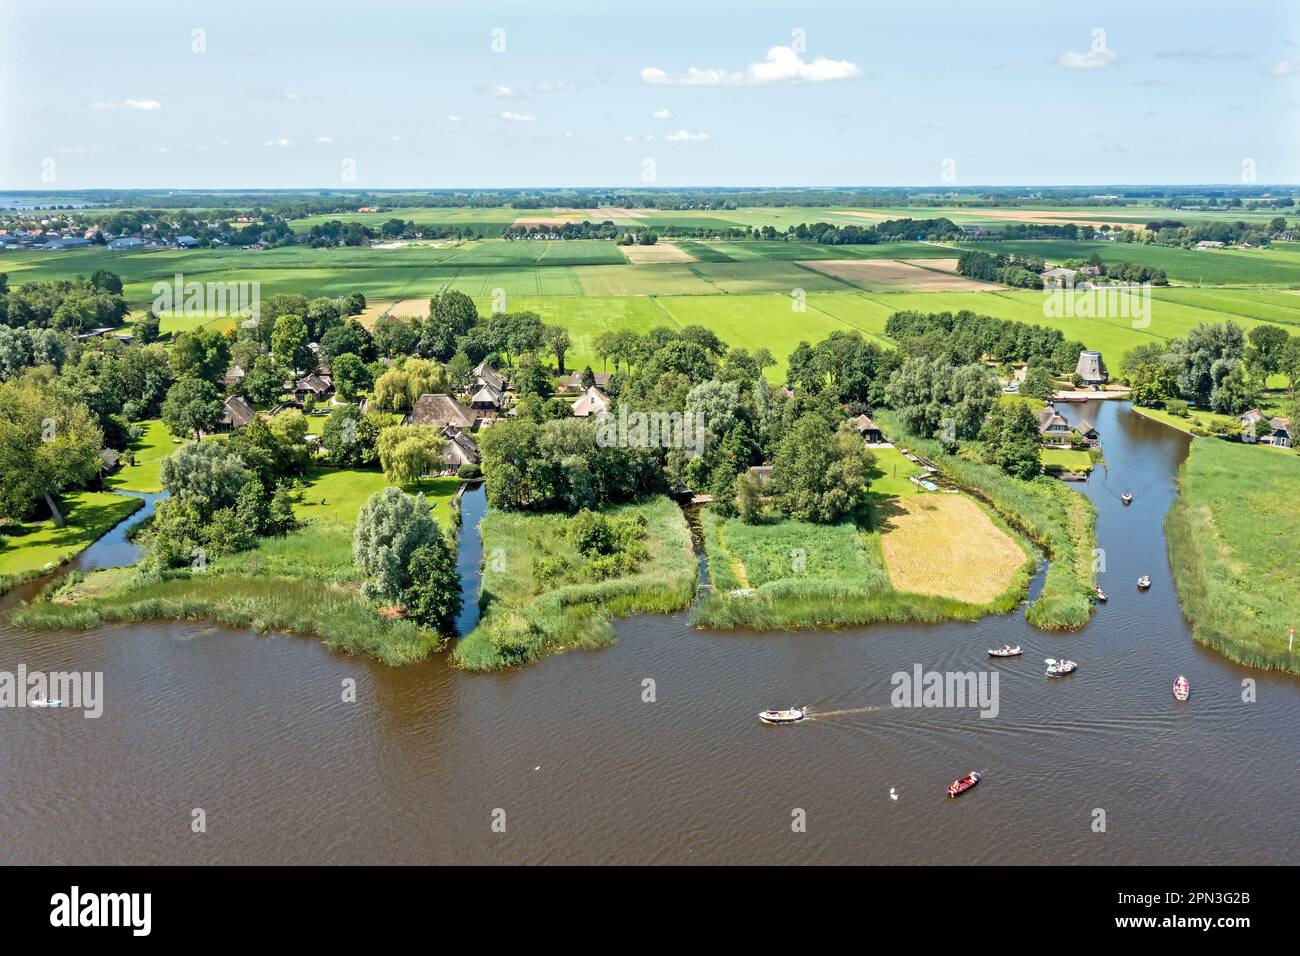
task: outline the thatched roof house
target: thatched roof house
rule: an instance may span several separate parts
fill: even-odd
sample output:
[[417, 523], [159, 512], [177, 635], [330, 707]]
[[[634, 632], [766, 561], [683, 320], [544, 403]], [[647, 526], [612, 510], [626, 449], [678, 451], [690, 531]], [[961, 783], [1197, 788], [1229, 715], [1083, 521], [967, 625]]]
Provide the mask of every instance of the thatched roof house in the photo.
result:
[[477, 421], [477, 416], [473, 410], [462, 405], [449, 395], [425, 393], [415, 402], [411, 412], [407, 417], [407, 424], [432, 425], [436, 427], [471, 430]]

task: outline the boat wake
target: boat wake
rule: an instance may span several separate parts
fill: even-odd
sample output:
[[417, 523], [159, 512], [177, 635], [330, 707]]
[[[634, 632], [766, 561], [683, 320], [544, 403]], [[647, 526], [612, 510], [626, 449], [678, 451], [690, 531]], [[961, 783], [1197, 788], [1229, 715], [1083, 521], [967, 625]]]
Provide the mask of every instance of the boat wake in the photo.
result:
[[879, 711], [885, 709], [881, 706], [867, 706], [865, 707], [840, 709], [829, 711], [822, 711], [808, 710], [808, 716], [813, 719], [820, 719], [830, 717], [859, 714]]

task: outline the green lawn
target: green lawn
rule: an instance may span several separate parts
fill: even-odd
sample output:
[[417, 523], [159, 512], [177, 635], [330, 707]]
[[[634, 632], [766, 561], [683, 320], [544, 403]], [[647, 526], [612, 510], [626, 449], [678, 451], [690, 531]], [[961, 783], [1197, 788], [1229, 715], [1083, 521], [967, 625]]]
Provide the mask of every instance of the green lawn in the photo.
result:
[[139, 423], [145, 427], [145, 434], [122, 455], [124, 461], [133, 455], [135, 464], [124, 464], [117, 473], [107, 479], [106, 484], [115, 489], [145, 493], [157, 493], [162, 491], [160, 474], [161, 462], [180, 446], [163, 423], [159, 420], [150, 420]]
[[1087, 451], [1064, 449], [1050, 449], [1046, 448], [1041, 450], [1041, 461], [1046, 471], [1090, 472], [1093, 466], [1091, 457]]
[[1180, 495], [1165, 520], [1170, 559], [1183, 608], [1193, 623], [1194, 637], [1244, 664], [1300, 672], [1300, 649], [1287, 651], [1287, 629], [1300, 623], [1300, 592], [1295, 585], [1295, 570], [1300, 564], [1300, 540], [1293, 532], [1296, 500], [1300, 500], [1300, 463], [1294, 454], [1262, 455], [1249, 445], [1198, 437], [1179, 475]]
[[870, 493], [876, 496], [909, 496], [921, 493], [919, 487], [907, 479], [921, 473], [923, 469], [906, 458], [896, 447], [877, 447], [869, 450], [876, 460], [875, 465], [870, 475]]
[[60, 529], [49, 519], [2, 527], [0, 534], [6, 541], [0, 548], [0, 585], [8, 578], [10, 584], [38, 572], [48, 564], [58, 565], [72, 558], [144, 504], [140, 499], [107, 492], [79, 491], [62, 496], [60, 502], [67, 524]]
[[[371, 495], [392, 484], [381, 471], [368, 469], [344, 469], [313, 467], [308, 472], [302, 499], [295, 508], [296, 515], [304, 521], [335, 522], [352, 527], [361, 508]], [[461, 482], [456, 477], [441, 477], [418, 481], [403, 488], [410, 494], [422, 493], [431, 506], [431, 512], [444, 528], [448, 526], [450, 504]]]

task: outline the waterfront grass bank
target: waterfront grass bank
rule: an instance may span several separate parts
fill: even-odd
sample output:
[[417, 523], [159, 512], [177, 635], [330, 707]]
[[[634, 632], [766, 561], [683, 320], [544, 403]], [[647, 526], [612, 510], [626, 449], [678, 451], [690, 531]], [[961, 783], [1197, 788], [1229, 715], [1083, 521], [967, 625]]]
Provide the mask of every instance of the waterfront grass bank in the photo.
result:
[[576, 550], [566, 542], [566, 530], [574, 519], [567, 514], [489, 511], [480, 522], [484, 559], [479, 624], [456, 644], [453, 663], [469, 671], [490, 671], [533, 661], [546, 654], [573, 648], [594, 648], [608, 645], [614, 638], [611, 618], [638, 613], [669, 613], [687, 608], [694, 596], [698, 566], [682, 511], [669, 498], [657, 497], [642, 502], [603, 509], [598, 514], [613, 519], [644, 520], [643, 554], [631, 569], [610, 577], [594, 578], [591, 561], [573, 557]]
[[1288, 628], [1300, 626], [1300, 594], [1295, 581], [1295, 570], [1300, 564], [1300, 542], [1292, 532], [1296, 502], [1300, 500], [1300, 463], [1291, 456], [1259, 454], [1257, 448], [1227, 441], [1195, 439], [1178, 476], [1180, 494], [1165, 519], [1168, 552], [1180, 601], [1196, 639], [1241, 664], [1300, 673], [1300, 648], [1288, 650]]

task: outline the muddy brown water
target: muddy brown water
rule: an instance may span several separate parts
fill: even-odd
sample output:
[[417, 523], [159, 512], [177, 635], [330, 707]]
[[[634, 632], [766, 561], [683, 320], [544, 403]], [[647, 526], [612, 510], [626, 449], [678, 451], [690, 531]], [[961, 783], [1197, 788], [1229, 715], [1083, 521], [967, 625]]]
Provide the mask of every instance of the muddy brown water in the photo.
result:
[[[11, 863], [740, 863], [1298, 863], [1297, 757], [1300, 753], [1300, 680], [1238, 666], [1192, 641], [1173, 592], [1161, 526], [1188, 439], [1111, 402], [1065, 408], [1098, 424], [1110, 466], [1076, 488], [1096, 501], [1109, 601], [1081, 633], [1065, 636], [1036, 632], [1017, 614], [960, 624], [867, 627], [832, 633], [721, 634], [695, 631], [683, 615], [638, 617], [618, 623], [618, 643], [602, 651], [566, 653], [509, 673], [481, 676], [452, 671], [443, 657], [399, 670], [330, 653], [312, 639], [197, 624], [149, 623], [78, 632], [35, 632], [0, 626], [0, 668], [103, 671], [106, 711], [94, 721], [73, 710], [0, 710], [0, 861]], [[1000, 692], [997, 718], [981, 719], [976, 710], [892, 708], [890, 675], [919, 663], [927, 670], [997, 672]], [[784, 728], [759, 724], [756, 710], [804, 704], [827, 716]], [[956, 801], [944, 798], [945, 784], [972, 769], [984, 771], [983, 783]], [[1045, 680], [1042, 659], [1063, 655], [1081, 663], [1074, 676]], [[990, 662], [985, 649], [1008, 641], [1026, 646], [1023, 658]], [[1192, 700], [1178, 705], [1169, 687], [1180, 672], [1191, 680]], [[1257, 682], [1257, 703], [1241, 701], [1243, 678]], [[806, 811], [807, 832], [791, 832], [794, 810]], [[190, 829], [196, 807], [206, 814], [207, 833]], [[357, 682], [357, 702], [340, 699], [347, 679]], [[1154, 578], [1148, 594], [1134, 587], [1141, 572]], [[1106, 832], [1092, 831], [1097, 809], [1105, 811]], [[504, 811], [505, 833], [492, 831], [495, 810]], [[645, 680], [654, 680], [655, 702], [643, 701]], [[6, 598], [6, 607], [35, 590], [30, 585]], [[1126, 488], [1136, 497], [1126, 509], [1118, 497]]]

